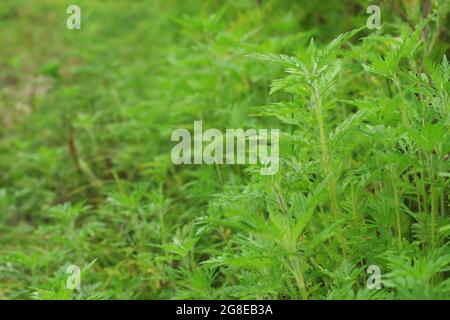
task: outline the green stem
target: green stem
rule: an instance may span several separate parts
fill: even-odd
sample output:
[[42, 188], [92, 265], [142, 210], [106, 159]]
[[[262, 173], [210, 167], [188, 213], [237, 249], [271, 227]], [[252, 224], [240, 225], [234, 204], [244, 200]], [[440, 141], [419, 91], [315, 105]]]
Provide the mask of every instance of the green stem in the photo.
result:
[[308, 300], [308, 296], [309, 296], [306, 286], [306, 284], [301, 265], [301, 261], [300, 261], [299, 257], [295, 257], [295, 258], [291, 260], [293, 271], [293, 273], [297, 283], [298, 288], [299, 287], [301, 294], [303, 300]]
[[422, 211], [422, 206], [420, 194], [419, 187], [419, 182], [418, 184], [419, 178], [418, 179], [417, 169], [415, 165], [414, 166], [414, 182], [416, 194], [416, 198], [418, 207], [418, 210], [421, 215]]
[[[337, 198], [337, 188], [333, 170], [331, 166], [325, 129], [322, 113], [322, 103], [321, 98], [318, 91], [317, 84], [316, 80], [314, 80], [312, 86], [312, 97], [314, 101], [316, 116], [319, 128], [321, 149], [322, 149], [322, 160], [325, 173], [328, 178], [327, 182], [330, 199], [331, 210], [336, 220], [338, 220], [341, 218]], [[343, 239], [341, 233], [338, 234], [341, 244], [342, 251], [344, 256], [346, 255], [346, 251]]]
[[433, 250], [435, 246], [436, 234], [435, 226], [436, 220], [436, 200], [435, 179], [434, 172], [432, 164], [432, 160], [430, 156], [426, 158], [428, 158], [428, 163], [430, 175], [431, 191], [431, 247]]
[[393, 166], [391, 166], [391, 179], [393, 188], [394, 196], [396, 215], [397, 233], [399, 246], [401, 249], [402, 243], [401, 234], [401, 230], [400, 209], [400, 204], [398, 192], [397, 181], [395, 173]]
[[316, 115], [319, 127], [321, 148], [322, 148], [322, 159], [325, 173], [328, 177], [328, 185], [330, 197], [331, 205], [331, 209], [336, 219], [340, 218], [339, 209], [337, 200], [336, 189], [336, 184], [333, 172], [331, 166], [326, 136], [323, 119], [322, 113], [321, 106], [322, 105], [320, 96], [318, 92], [316, 83], [314, 80], [313, 87], [313, 95], [315, 106]]
[[408, 115], [408, 110], [406, 109], [405, 100], [402, 89], [401, 90], [400, 82], [397, 77], [398, 76], [394, 75], [394, 83], [398, 91], [402, 101], [401, 106], [401, 110], [403, 125], [404, 123], [405, 128], [409, 128], [411, 127], [410, 122]]

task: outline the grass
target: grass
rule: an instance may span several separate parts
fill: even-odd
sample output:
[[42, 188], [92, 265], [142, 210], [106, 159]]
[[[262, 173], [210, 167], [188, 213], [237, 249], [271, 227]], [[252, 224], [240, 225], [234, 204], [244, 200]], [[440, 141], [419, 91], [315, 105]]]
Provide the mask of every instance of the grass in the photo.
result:
[[[319, 2], [274, 0], [206, 1], [76, 1], [82, 11], [82, 30], [66, 29], [66, 7], [75, 1], [54, 0], [13, 0], [0, 3], [0, 299], [450, 299], [450, 219], [448, 214], [450, 53], [449, 0], [412, 1], [380, 2], [382, 30], [365, 29], [369, 0]], [[280, 168], [278, 174], [264, 177], [256, 165], [173, 165], [170, 159], [172, 130], [189, 127], [199, 119], [207, 128], [280, 128]], [[67, 288], [67, 268], [73, 264], [81, 268], [81, 290]], [[382, 288], [369, 290], [367, 268], [375, 265], [381, 269]]]

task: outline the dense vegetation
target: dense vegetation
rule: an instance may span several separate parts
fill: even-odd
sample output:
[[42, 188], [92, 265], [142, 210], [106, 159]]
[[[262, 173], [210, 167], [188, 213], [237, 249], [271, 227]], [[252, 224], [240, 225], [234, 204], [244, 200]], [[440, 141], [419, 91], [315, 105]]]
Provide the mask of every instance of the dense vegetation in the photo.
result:
[[[448, 206], [449, 152], [450, 0], [408, 0], [380, 1], [382, 30], [366, 28], [368, 0], [311, 1], [277, 0], [183, 1], [1, 0], [0, 11], [0, 299], [422, 299], [450, 299], [450, 220]], [[191, 128], [195, 119], [212, 128], [280, 128], [280, 171], [275, 175], [263, 176], [253, 165], [172, 165], [170, 133], [178, 128]], [[66, 29], [66, 6], [75, 3], [82, 8], [82, 30]], [[81, 290], [66, 288], [67, 269], [71, 264], [82, 267]], [[382, 276], [382, 289], [367, 289], [368, 266], [379, 266]]]

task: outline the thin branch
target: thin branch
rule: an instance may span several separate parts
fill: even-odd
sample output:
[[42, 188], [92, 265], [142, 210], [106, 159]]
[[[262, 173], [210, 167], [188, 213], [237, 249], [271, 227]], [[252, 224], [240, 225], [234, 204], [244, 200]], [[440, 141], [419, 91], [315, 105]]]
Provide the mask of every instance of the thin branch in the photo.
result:
[[390, 3], [393, 8], [399, 15], [402, 19], [402, 20], [408, 24], [413, 31], [415, 31], [415, 26], [414, 24], [403, 11], [395, 2], [394, 0], [391, 0]]
[[423, 17], [426, 18], [428, 17], [430, 10], [430, 0], [424, 0], [423, 5]]

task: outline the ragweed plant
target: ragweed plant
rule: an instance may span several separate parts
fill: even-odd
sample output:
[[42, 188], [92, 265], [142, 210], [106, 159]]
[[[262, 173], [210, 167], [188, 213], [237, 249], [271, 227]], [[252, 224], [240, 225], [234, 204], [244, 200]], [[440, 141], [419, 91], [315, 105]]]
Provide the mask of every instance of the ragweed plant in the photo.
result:
[[[449, 299], [450, 223], [448, 214], [450, 50], [449, 0], [411, 1], [381, 1], [381, 30], [368, 30], [366, 9], [373, 2], [365, 0], [333, 1], [244, 0], [236, 1], [186, 1], [164, 0], [117, 1], [77, 0], [82, 12], [82, 30], [70, 30], [65, 27], [67, 1], [41, 0], [0, 1], [0, 266], [0, 299]], [[211, 128], [272, 128], [280, 130], [280, 163], [277, 175], [263, 177], [258, 166], [222, 165], [174, 165], [171, 160], [171, 132], [178, 128], [189, 128], [198, 119]], [[370, 265], [381, 272], [381, 284], [371, 287]], [[67, 270], [80, 270], [80, 288], [70, 285], [77, 278]]]

